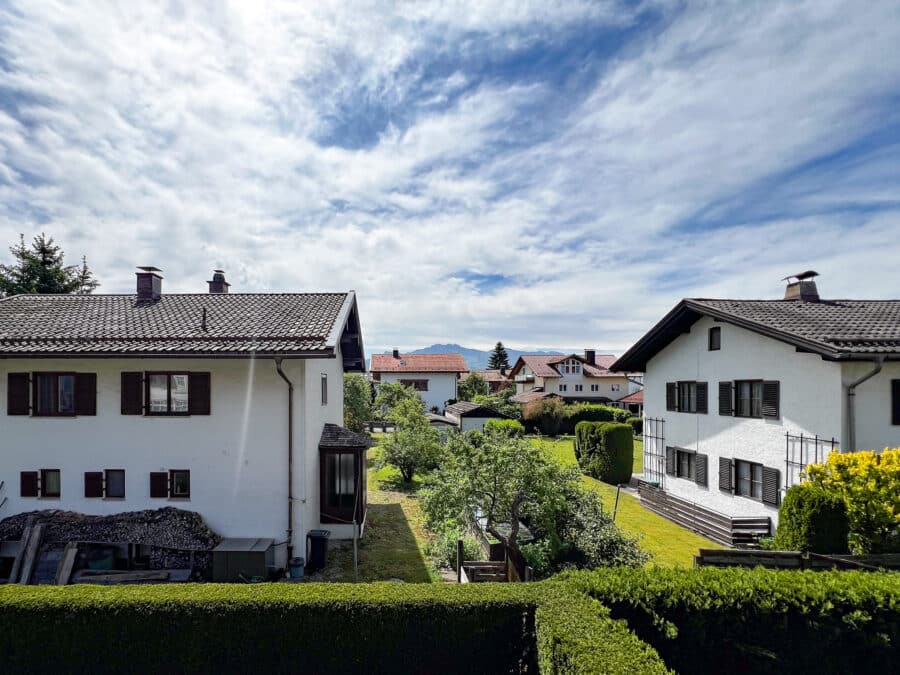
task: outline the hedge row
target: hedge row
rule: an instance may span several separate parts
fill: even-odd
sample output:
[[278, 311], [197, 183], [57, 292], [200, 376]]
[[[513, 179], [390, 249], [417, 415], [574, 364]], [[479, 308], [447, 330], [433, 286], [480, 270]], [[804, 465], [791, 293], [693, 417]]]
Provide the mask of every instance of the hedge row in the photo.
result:
[[567, 573], [562, 579], [610, 608], [612, 617], [625, 620], [637, 635], [654, 647], [669, 667], [679, 672], [805, 673], [900, 672], [900, 575], [893, 573], [783, 571], [703, 568], [689, 571], [621, 568], [617, 570]]
[[581, 422], [576, 426], [574, 447], [576, 458], [583, 472], [602, 481], [612, 484], [626, 483], [630, 480], [633, 469], [633, 431], [631, 425], [608, 422]]

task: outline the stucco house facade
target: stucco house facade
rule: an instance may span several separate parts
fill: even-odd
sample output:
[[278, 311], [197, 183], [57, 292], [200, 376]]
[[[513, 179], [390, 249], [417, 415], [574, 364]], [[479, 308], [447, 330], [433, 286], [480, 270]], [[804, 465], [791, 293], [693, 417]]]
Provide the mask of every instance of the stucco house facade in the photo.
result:
[[0, 404], [4, 417], [0, 446], [0, 478], [3, 482], [1, 517], [32, 510], [59, 509], [91, 514], [107, 514], [172, 506], [197, 512], [221, 536], [270, 538], [277, 542], [276, 562], [283, 565], [289, 555], [303, 555], [307, 531], [325, 527], [335, 539], [354, 536], [354, 518], [362, 531], [365, 521], [364, 454], [369, 439], [343, 429], [343, 373], [365, 368], [355, 293], [229, 293], [221, 273], [221, 283], [210, 282], [210, 294], [164, 294], [159, 270], [144, 267], [137, 275], [137, 293], [129, 295], [18, 295], [0, 300]]
[[[878, 450], [900, 444], [900, 301], [820, 300], [814, 283], [805, 279], [789, 285], [784, 300], [683, 300], [611, 367], [616, 370], [644, 370], [644, 479], [675, 499], [668, 506], [671, 513], [684, 515], [687, 509], [677, 498], [707, 511], [711, 522], [716, 514], [732, 519], [764, 519], [771, 528], [777, 525], [779, 503], [787, 488], [799, 482], [806, 464], [823, 460], [830, 451]], [[703, 512], [690, 516], [702, 520]]]
[[612, 404], [627, 395], [631, 385], [626, 374], [611, 371], [607, 368], [615, 361], [614, 355], [598, 355], [592, 350], [585, 350], [584, 355], [523, 355], [518, 358], [508, 377], [516, 384], [516, 402], [524, 402], [542, 397], [534, 394], [555, 395], [567, 402], [583, 401], [607, 404]]
[[447, 402], [456, 400], [459, 380], [468, 373], [468, 368], [461, 354], [402, 354], [396, 348], [389, 354], [372, 354], [370, 372], [376, 387], [383, 382], [400, 383], [415, 389], [429, 411], [443, 413]]
[[456, 424], [459, 431], [463, 432], [475, 430], [483, 432], [487, 421], [491, 419], [509, 419], [507, 416], [494, 410], [490, 407], [466, 401], [461, 401], [446, 407], [445, 416]]

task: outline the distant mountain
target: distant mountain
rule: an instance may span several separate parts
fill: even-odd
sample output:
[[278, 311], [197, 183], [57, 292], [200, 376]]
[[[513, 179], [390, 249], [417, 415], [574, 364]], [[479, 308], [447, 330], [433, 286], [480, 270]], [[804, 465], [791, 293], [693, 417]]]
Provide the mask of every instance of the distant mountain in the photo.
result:
[[[427, 347], [407, 352], [413, 354], [433, 354], [458, 353], [462, 355], [469, 369], [487, 369], [491, 350], [482, 350], [467, 348], [457, 344], [434, 344]], [[519, 350], [506, 347], [509, 358], [510, 366], [514, 365], [519, 356], [526, 354], [557, 355], [568, 353], [580, 353], [581, 350], [570, 350], [565, 352], [547, 349], [529, 350]], [[374, 353], [381, 353], [377, 349]], [[390, 350], [383, 350], [384, 353]]]

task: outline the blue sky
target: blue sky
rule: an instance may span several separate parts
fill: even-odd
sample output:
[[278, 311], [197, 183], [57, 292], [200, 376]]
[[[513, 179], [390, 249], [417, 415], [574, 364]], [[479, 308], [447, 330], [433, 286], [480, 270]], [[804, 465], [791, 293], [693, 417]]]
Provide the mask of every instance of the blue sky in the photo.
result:
[[73, 258], [85, 253], [108, 293], [131, 290], [135, 264], [163, 267], [167, 291], [203, 291], [212, 268], [224, 267], [233, 290], [357, 290], [369, 348], [452, 342], [483, 348], [498, 340], [521, 347], [590, 346], [622, 351], [683, 296], [779, 298], [782, 276], [813, 267], [825, 297], [900, 297], [900, 4], [893, 2], [659, 2], [541, 1], [306, 3], [146, 2], [112, 8], [96, 2], [0, 2], [0, 237], [11, 244], [19, 234], [52, 233]]

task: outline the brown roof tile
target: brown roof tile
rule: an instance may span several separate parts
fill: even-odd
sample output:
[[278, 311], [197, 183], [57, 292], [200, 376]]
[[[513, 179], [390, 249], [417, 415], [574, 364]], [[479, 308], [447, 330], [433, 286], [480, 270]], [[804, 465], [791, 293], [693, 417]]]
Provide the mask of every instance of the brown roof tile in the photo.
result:
[[468, 372], [468, 368], [462, 355], [458, 354], [401, 354], [399, 359], [395, 359], [392, 354], [373, 354], [371, 358], [371, 372], [452, 372], [461, 373]]

